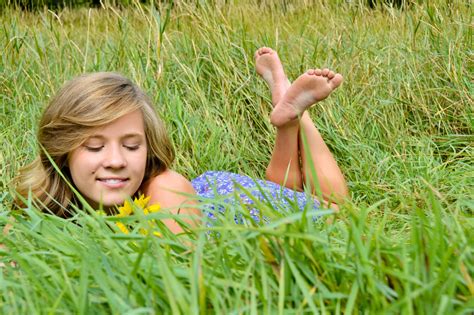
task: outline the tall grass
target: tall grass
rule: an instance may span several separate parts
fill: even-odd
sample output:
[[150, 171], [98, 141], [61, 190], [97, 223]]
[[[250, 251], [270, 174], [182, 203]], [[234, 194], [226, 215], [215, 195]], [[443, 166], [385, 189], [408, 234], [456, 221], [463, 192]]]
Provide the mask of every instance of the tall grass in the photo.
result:
[[[3, 313], [281, 313], [346, 313], [467, 314], [474, 311], [473, 130], [473, 58], [471, 6], [466, 1], [433, 2], [411, 5], [403, 11], [387, 7], [370, 10], [356, 1], [234, 1], [177, 2], [172, 6], [153, 7], [137, 4], [127, 9], [113, 8], [31, 12], [4, 10], [1, 16], [0, 47], [1, 194], [0, 227], [11, 221], [13, 228], [1, 239], [0, 260], [6, 265], [0, 269], [0, 305]], [[232, 171], [262, 178], [272, 150], [274, 131], [268, 119], [270, 99], [267, 87], [255, 74], [252, 54], [261, 45], [277, 49], [291, 79], [311, 67], [330, 67], [345, 75], [345, 83], [328, 99], [309, 111], [347, 178], [353, 198], [336, 216], [322, 210], [321, 220], [313, 221], [314, 213], [291, 209], [286, 215], [273, 211], [271, 204], [259, 204], [259, 209], [272, 220], [267, 224], [234, 224], [234, 214], [248, 215], [246, 208], [230, 207], [210, 227], [204, 226], [186, 235], [175, 236], [162, 229], [163, 237], [116, 233], [112, 219], [81, 211], [71, 221], [53, 217], [29, 206], [21, 216], [12, 211], [9, 183], [19, 168], [34, 157], [36, 124], [43, 107], [64, 81], [86, 71], [120, 71], [135, 81], [152, 95], [173, 139], [178, 153], [175, 169], [190, 178], [210, 169]], [[166, 214], [153, 214], [160, 219]]]

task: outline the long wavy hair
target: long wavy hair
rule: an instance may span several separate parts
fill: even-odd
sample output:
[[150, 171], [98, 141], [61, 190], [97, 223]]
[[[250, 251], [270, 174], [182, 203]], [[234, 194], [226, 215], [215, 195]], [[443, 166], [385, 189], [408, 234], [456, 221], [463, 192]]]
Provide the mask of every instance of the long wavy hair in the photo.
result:
[[25, 207], [24, 201], [31, 192], [34, 198], [34, 202], [44, 210], [49, 211], [59, 216], [66, 217], [70, 214], [69, 207], [72, 202], [77, 202], [72, 190], [56, 169], [54, 164], [69, 182], [73, 184], [68, 167], [68, 159], [69, 153], [84, 143], [96, 128], [107, 124], [129, 113], [140, 110], [143, 116], [147, 147], [147, 161], [144, 181], [154, 176], [158, 175], [171, 166], [175, 156], [174, 149], [166, 132], [164, 124], [155, 111], [151, 101], [142, 90], [128, 79], [117, 73], [105, 72], [99, 72], [80, 76], [66, 83], [50, 102], [44, 111], [40, 120], [37, 138], [39, 145], [39, 153], [33, 162], [22, 168], [15, 180], [16, 191], [18, 195], [15, 202], [20, 207]]

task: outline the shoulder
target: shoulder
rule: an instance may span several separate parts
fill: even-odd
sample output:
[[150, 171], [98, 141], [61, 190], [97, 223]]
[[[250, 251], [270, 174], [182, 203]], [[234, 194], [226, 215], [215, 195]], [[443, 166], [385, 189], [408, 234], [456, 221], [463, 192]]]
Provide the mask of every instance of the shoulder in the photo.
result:
[[190, 181], [180, 174], [172, 170], [168, 169], [160, 174], [151, 178], [144, 183], [143, 188], [145, 194], [149, 195], [154, 193], [166, 191], [171, 192], [179, 192], [195, 194], [194, 189]]
[[[150, 204], [159, 204], [161, 208], [166, 210], [173, 214], [184, 214], [188, 216], [182, 219], [193, 227], [197, 224], [195, 219], [201, 216], [200, 210], [196, 208], [197, 202], [195, 197], [196, 193], [189, 180], [180, 174], [171, 170], [167, 170], [162, 173], [147, 180], [143, 185], [142, 190], [150, 199]], [[167, 225], [170, 230], [175, 233], [181, 232], [183, 230], [180, 224], [172, 219], [164, 219], [163, 223]]]

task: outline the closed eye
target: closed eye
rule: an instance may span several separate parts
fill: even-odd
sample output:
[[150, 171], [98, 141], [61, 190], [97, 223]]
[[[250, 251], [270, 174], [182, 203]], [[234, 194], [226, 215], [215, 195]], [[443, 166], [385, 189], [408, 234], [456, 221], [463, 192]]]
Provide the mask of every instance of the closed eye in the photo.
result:
[[86, 150], [92, 152], [98, 152], [105, 146], [85, 146]]
[[140, 147], [140, 145], [124, 145], [125, 148], [131, 151], [135, 151], [139, 149]]

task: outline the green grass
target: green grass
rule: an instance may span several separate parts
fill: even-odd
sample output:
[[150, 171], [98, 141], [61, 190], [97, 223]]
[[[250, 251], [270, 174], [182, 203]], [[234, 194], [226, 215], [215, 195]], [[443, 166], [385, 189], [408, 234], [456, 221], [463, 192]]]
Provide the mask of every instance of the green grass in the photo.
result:
[[[0, 226], [16, 217], [9, 235], [0, 237], [6, 248], [0, 250], [0, 260], [7, 265], [0, 269], [0, 312], [7, 314], [23, 313], [138, 313], [299, 314], [307, 313], [340, 314], [379, 313], [428, 314], [468, 314], [474, 312], [474, 238], [473, 83], [474, 64], [472, 7], [465, 1], [432, 1], [400, 10], [390, 8], [371, 10], [355, 1], [233, 1], [176, 2], [173, 8], [163, 6], [154, 12], [148, 5], [125, 8], [85, 9], [30, 13], [6, 9], [1, 13], [0, 44], [0, 147]], [[178, 150], [175, 169], [191, 179], [209, 169], [232, 171], [262, 178], [271, 153], [275, 133], [268, 119], [270, 95], [265, 85], [255, 74], [252, 56], [256, 48], [266, 45], [277, 49], [291, 80], [310, 67], [330, 67], [345, 75], [345, 83], [331, 97], [309, 111], [347, 178], [353, 198], [329, 224], [323, 222], [332, 215], [324, 212], [322, 220], [313, 223], [312, 214], [294, 209], [284, 216], [263, 203], [258, 208], [273, 221], [267, 225], [235, 225], [233, 213], [246, 213], [245, 209], [231, 208], [210, 229], [203, 227], [185, 236], [173, 236], [163, 229], [163, 238], [114, 233], [113, 219], [81, 212], [71, 221], [40, 213], [30, 205], [22, 217], [12, 212], [10, 182], [20, 167], [32, 159], [37, 149], [35, 142], [36, 124], [44, 106], [63, 82], [85, 71], [120, 71], [138, 83], [153, 97]]]

